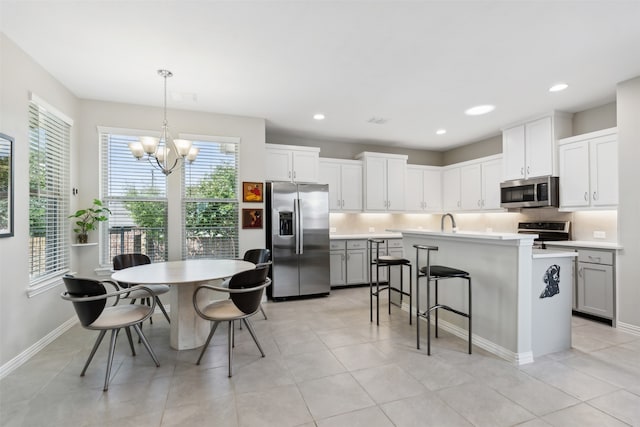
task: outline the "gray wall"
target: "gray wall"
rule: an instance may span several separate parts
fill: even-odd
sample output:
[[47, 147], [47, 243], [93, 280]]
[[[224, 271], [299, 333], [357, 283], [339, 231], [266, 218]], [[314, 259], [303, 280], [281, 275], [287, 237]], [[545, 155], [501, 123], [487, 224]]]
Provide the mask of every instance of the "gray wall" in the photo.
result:
[[361, 143], [347, 143], [340, 141], [336, 141], [287, 136], [274, 134], [267, 134], [267, 142], [274, 144], [297, 145], [305, 146], [320, 147], [320, 157], [344, 159], [354, 159], [357, 154], [365, 151], [395, 154], [403, 154], [408, 155], [408, 164], [424, 165], [443, 166], [443, 152], [411, 149], [391, 146]]
[[[0, 239], [0, 367], [74, 316], [72, 306], [60, 299], [58, 287], [28, 299], [26, 292], [29, 282], [28, 246], [29, 226], [28, 216], [29, 208], [29, 166], [28, 115], [29, 91], [33, 92], [70, 118], [77, 120], [79, 105], [78, 100], [41, 67], [35, 63], [9, 39], [0, 32], [0, 130], [14, 138], [14, 236]], [[72, 127], [72, 141], [77, 141], [77, 129]], [[72, 142], [71, 153], [79, 144]]]
[[612, 102], [601, 106], [575, 113], [573, 117], [573, 135], [579, 135], [593, 131], [615, 127], [617, 122], [616, 115], [616, 102]]
[[640, 77], [635, 78], [621, 83], [617, 86], [617, 109], [619, 164], [619, 186], [618, 229], [624, 232], [619, 232], [619, 243], [625, 248], [619, 253], [618, 264], [618, 316], [619, 324], [624, 323], [640, 335], [640, 287], [638, 283], [640, 276], [640, 222], [638, 221], [640, 209], [640, 192], [637, 187], [640, 180], [640, 170], [638, 163], [640, 156]]
[[469, 144], [446, 151], [443, 154], [443, 159], [444, 165], [449, 165], [475, 159], [502, 153], [502, 135], [501, 134], [473, 143]]

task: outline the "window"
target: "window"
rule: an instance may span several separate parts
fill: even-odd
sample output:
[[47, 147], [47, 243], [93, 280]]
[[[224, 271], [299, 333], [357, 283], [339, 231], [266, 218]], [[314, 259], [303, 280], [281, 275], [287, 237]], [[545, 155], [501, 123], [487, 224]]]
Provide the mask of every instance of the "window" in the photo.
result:
[[110, 129], [100, 129], [102, 160], [102, 184], [103, 203], [113, 212], [109, 216], [108, 227], [102, 227], [102, 265], [110, 265], [114, 256], [123, 253], [144, 253], [154, 262], [167, 261], [167, 244], [167, 178], [159, 169], [152, 166], [146, 159], [135, 160], [128, 147], [129, 143], [138, 139], [139, 135], [135, 135], [133, 131]]
[[68, 218], [69, 212], [69, 161], [71, 120], [65, 117], [32, 94], [28, 112], [29, 122], [29, 264], [30, 286], [42, 285], [47, 280], [57, 278], [69, 270], [70, 258], [70, 222]]
[[188, 136], [181, 136], [192, 140], [194, 145], [200, 149], [197, 159], [192, 163], [186, 163], [184, 168], [182, 204], [184, 223], [183, 259], [201, 258], [236, 258], [238, 254], [238, 199], [238, 140], [234, 138], [217, 138], [206, 141], [204, 137]]

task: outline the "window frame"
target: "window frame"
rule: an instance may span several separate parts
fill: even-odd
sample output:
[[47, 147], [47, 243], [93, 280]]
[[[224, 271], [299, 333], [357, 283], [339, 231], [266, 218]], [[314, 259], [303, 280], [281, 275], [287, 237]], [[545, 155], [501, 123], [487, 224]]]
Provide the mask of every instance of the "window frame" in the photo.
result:
[[[178, 137], [200, 143], [231, 144], [235, 144], [235, 169], [236, 173], [235, 186], [235, 197], [232, 201], [235, 205], [235, 237], [233, 243], [233, 253], [227, 258], [236, 258], [239, 256], [240, 234], [240, 206], [241, 196], [240, 175], [240, 157], [241, 137], [218, 136], [180, 133]], [[198, 259], [193, 257], [188, 258], [187, 237], [187, 225], [186, 204], [189, 200], [186, 195], [187, 183], [186, 175], [189, 166], [186, 162], [181, 172], [181, 192], [180, 197], [182, 224], [181, 231], [182, 238], [181, 245], [181, 257], [183, 260], [190, 259]], [[207, 199], [195, 198], [192, 200], [202, 201], [206, 201], [214, 203], [230, 203], [231, 199]], [[197, 164], [198, 160], [197, 158], [193, 164]]]
[[[51, 249], [45, 249], [44, 257], [45, 267], [45, 272], [33, 277], [33, 265], [32, 250], [28, 253], [29, 277], [27, 292], [29, 298], [44, 292], [62, 283], [61, 279], [63, 275], [69, 272], [71, 267], [71, 224], [68, 218], [70, 211], [70, 200], [69, 196], [70, 182], [70, 157], [72, 137], [73, 120], [34, 93], [30, 93], [28, 105], [28, 131], [27, 135], [29, 147], [29, 245], [32, 239], [31, 216], [32, 184], [31, 178], [32, 168], [31, 161], [35, 144], [39, 147], [42, 143], [40, 132], [38, 136], [34, 137], [34, 130], [40, 130], [44, 129], [55, 130], [52, 134], [54, 138], [45, 137], [46, 144], [53, 146], [44, 153], [45, 173], [57, 172], [57, 176], [52, 185], [45, 183], [44, 192], [47, 198], [55, 200], [57, 205], [54, 213], [52, 222], [56, 236]], [[55, 251], [56, 263], [56, 269], [47, 270], [47, 260]], [[45, 217], [48, 223], [51, 212], [45, 209]], [[54, 155], [49, 154], [52, 150], [56, 151]], [[32, 129], [33, 124], [38, 126]]]

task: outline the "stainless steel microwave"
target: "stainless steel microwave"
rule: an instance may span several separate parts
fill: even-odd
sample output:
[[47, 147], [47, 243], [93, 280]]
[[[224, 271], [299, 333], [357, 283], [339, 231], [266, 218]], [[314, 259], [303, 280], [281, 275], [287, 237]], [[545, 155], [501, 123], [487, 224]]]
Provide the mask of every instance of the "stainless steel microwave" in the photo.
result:
[[501, 207], [505, 208], [540, 207], [559, 207], [559, 182], [558, 177], [547, 176], [542, 177], [518, 180], [507, 181], [500, 183]]

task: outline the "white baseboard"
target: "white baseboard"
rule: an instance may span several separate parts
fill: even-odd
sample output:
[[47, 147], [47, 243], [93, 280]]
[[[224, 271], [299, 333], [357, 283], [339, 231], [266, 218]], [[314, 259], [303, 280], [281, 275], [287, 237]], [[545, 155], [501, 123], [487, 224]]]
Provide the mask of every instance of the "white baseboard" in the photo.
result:
[[41, 339], [6, 363], [0, 367], [0, 380], [6, 376], [25, 363], [45, 347], [72, 327], [78, 323], [78, 318], [74, 315], [73, 317], [66, 321]]
[[618, 321], [616, 323], [616, 328], [623, 332], [625, 332], [636, 336], [640, 336], [640, 327], [635, 325], [630, 324]]
[[[45, 347], [72, 327], [78, 323], [78, 318], [75, 316], [65, 322], [28, 348], [0, 367], [0, 380], [25, 363]], [[159, 307], [155, 307], [154, 314], [163, 314]], [[165, 305], [165, 310], [170, 314], [170, 305]]]
[[[498, 345], [491, 341], [472, 333], [472, 341], [474, 345], [483, 349], [507, 361], [516, 365], [521, 365], [534, 362], [533, 353], [531, 352], [516, 353], [503, 347]], [[468, 331], [458, 326], [446, 321], [439, 319], [438, 325], [440, 329], [444, 330], [464, 340], [468, 340]], [[415, 310], [413, 310], [404, 302], [402, 306], [403, 311], [411, 312], [415, 317]], [[426, 319], [420, 317], [419, 320], [426, 323]]]

